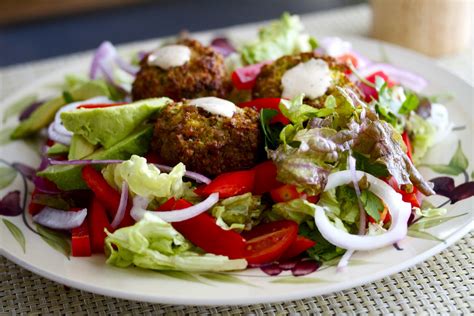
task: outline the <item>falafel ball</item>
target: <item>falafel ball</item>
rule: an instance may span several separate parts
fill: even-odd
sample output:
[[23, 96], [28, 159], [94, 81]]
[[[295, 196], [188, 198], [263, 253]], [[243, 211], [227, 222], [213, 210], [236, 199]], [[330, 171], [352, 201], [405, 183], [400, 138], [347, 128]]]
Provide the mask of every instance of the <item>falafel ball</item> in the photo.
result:
[[207, 175], [212, 177], [224, 172], [247, 169], [258, 163], [263, 155], [262, 137], [259, 125], [259, 113], [251, 108], [238, 109], [231, 118], [209, 113], [203, 109], [192, 105], [188, 105], [184, 102], [170, 105], [163, 109], [157, 119], [154, 131], [154, 137], [152, 143], [152, 147], [165, 164], [174, 165], [181, 161], [186, 165], [187, 169]]
[[211, 48], [204, 46], [196, 40], [188, 39], [184, 39], [177, 42], [177, 44], [189, 47], [191, 51], [191, 57], [190, 61], [181, 66], [173, 67], [167, 69], [163, 69], [157, 66], [148, 64], [148, 55], [140, 63], [140, 71], [138, 72], [132, 87], [132, 96], [134, 100], [165, 96], [178, 101], [185, 98], [190, 99], [206, 96], [213, 96], [222, 97], [226, 94], [229, 84], [226, 79], [226, 75], [223, 56]]
[[345, 74], [349, 69], [347, 65], [339, 63], [333, 58], [329, 56], [322, 56], [312, 52], [306, 52], [298, 54], [283, 56], [273, 62], [273, 63], [263, 66], [261, 71], [257, 77], [256, 82], [253, 88], [252, 93], [253, 98], [258, 98], [281, 97], [283, 90], [281, 81], [285, 72], [301, 63], [306, 62], [313, 58], [316, 59], [322, 59], [327, 63], [331, 72], [332, 79], [332, 83], [323, 96], [313, 99], [305, 98], [305, 103], [314, 107], [320, 108], [323, 107], [326, 97], [334, 93], [337, 86], [346, 87], [350, 87], [353, 91], [360, 96], [360, 91], [349, 79]]

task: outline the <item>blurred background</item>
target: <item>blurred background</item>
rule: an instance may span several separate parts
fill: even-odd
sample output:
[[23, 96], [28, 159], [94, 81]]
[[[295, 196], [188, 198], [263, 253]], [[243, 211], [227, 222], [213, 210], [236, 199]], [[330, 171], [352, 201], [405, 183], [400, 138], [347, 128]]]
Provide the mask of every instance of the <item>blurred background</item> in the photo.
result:
[[368, 2], [363, 0], [195, 0], [43, 0], [0, 0], [0, 67], [40, 59], [96, 48], [105, 38], [116, 44], [176, 34], [184, 29], [192, 32], [276, 18], [284, 11], [301, 14], [338, 8]]

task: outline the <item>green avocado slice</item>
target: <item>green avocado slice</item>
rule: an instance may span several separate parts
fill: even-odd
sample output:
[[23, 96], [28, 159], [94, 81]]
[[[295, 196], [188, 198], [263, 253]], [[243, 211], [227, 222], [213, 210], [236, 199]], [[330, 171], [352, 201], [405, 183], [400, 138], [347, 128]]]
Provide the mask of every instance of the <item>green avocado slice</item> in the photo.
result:
[[[13, 139], [21, 139], [32, 135], [48, 125], [52, 122], [57, 111], [67, 103], [63, 96], [59, 96], [44, 103], [33, 112], [29, 118], [21, 122], [13, 132], [10, 137]], [[100, 80], [87, 82], [69, 91], [70, 96], [72, 97], [74, 101], [85, 100], [97, 96], [105, 96], [110, 97], [110, 93], [109, 90], [104, 82]]]
[[89, 109], [85, 108], [75, 110], [61, 113], [61, 119], [65, 127], [75, 135], [79, 135], [83, 137], [90, 143], [94, 145], [100, 144], [105, 148], [109, 148], [129, 135], [138, 126], [155, 113], [162, 108], [173, 101], [168, 98], [153, 98], [118, 106], [106, 107]]
[[[129, 159], [133, 154], [142, 155], [148, 151], [153, 131], [153, 125], [146, 125], [141, 127], [124, 139], [110, 148], [109, 149], [101, 148], [82, 159], [85, 160], [124, 159]], [[82, 165], [52, 165], [44, 170], [37, 173], [38, 176], [44, 177], [53, 182], [62, 190], [69, 190], [86, 189], [88, 188], [81, 176]]]

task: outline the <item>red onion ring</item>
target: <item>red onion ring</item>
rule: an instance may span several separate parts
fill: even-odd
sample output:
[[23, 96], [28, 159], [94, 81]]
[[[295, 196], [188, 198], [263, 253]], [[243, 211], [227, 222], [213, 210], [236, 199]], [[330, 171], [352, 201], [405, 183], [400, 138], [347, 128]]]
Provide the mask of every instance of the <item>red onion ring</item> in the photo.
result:
[[[194, 180], [200, 183], [209, 184], [212, 180], [208, 178], [201, 174], [191, 171], [186, 171], [185, 174], [186, 177]], [[174, 168], [169, 166], [160, 164], [155, 164], [155, 166], [164, 171], [167, 172], [171, 171]]]
[[[365, 175], [368, 181], [371, 185], [370, 190], [376, 195], [383, 200], [388, 207], [392, 220], [391, 226], [386, 233], [374, 236], [362, 236], [350, 234], [335, 227], [328, 218], [323, 207], [316, 205], [315, 222], [318, 229], [324, 238], [332, 244], [344, 249], [355, 250], [371, 250], [387, 246], [399, 241], [406, 237], [407, 231], [407, 224], [411, 211], [411, 205], [403, 201], [401, 195], [385, 182], [367, 173], [360, 171], [356, 171], [357, 182]], [[330, 190], [352, 181], [351, 170], [345, 170], [330, 174], [328, 180], [325, 190]]]
[[131, 212], [132, 218], [136, 221], [140, 220], [147, 214], [158, 217], [162, 220], [169, 222], [179, 222], [187, 220], [207, 211], [208, 210], [219, 201], [219, 193], [212, 193], [203, 201], [190, 207], [178, 210], [174, 210], [165, 212], [154, 212], [146, 210], [147, 205], [148, 207], [149, 200], [146, 198], [140, 196], [136, 196], [133, 200], [133, 206]]
[[79, 211], [65, 211], [52, 208], [46, 206], [43, 210], [34, 216], [33, 217], [33, 221], [46, 227], [54, 229], [67, 230], [75, 228], [80, 226], [84, 221], [87, 215], [87, 209], [85, 208]]
[[122, 183], [121, 191], [121, 195], [119, 205], [115, 216], [111, 224], [111, 227], [116, 229], [123, 219], [125, 215], [126, 210], [128, 201], [128, 196], [129, 190], [128, 185], [124, 180]]

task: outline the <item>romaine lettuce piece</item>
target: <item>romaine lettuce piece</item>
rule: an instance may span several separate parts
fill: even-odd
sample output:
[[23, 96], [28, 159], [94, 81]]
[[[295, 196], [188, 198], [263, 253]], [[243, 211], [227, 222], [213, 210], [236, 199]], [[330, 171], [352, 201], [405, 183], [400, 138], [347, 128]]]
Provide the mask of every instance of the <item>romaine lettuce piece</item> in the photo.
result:
[[175, 166], [169, 173], [161, 173], [159, 169], [153, 164], [148, 164], [145, 158], [134, 155], [128, 160], [118, 165], [110, 164], [101, 171], [109, 184], [116, 188], [120, 188], [124, 181], [128, 184], [130, 191], [134, 194], [148, 198], [167, 199], [173, 197], [178, 198], [182, 197], [184, 193], [189, 187], [182, 179], [186, 171], [184, 164], [180, 163]]
[[245, 269], [247, 265], [246, 260], [242, 259], [231, 260], [225, 256], [209, 254], [202, 254], [200, 250], [194, 247], [178, 232], [168, 223], [155, 216], [149, 214], [145, 214], [144, 218], [132, 226], [119, 229], [113, 233], [109, 233], [105, 240], [107, 263], [113, 265], [124, 268], [133, 265], [146, 269], [161, 270], [200, 271], [225, 271]]
[[245, 230], [249, 230], [260, 222], [262, 213], [264, 206], [261, 205], [260, 196], [254, 196], [250, 193], [246, 193], [244, 194], [227, 198], [221, 201], [211, 209], [212, 214], [217, 220], [217, 224], [226, 230], [231, 229], [239, 231]]
[[242, 60], [247, 64], [253, 64], [269, 60], [274, 60], [282, 56], [301, 52], [310, 51], [318, 46], [316, 40], [303, 32], [304, 28], [298, 16], [284, 13], [280, 19], [261, 29], [260, 30], [256, 41], [245, 45], [241, 50]]

